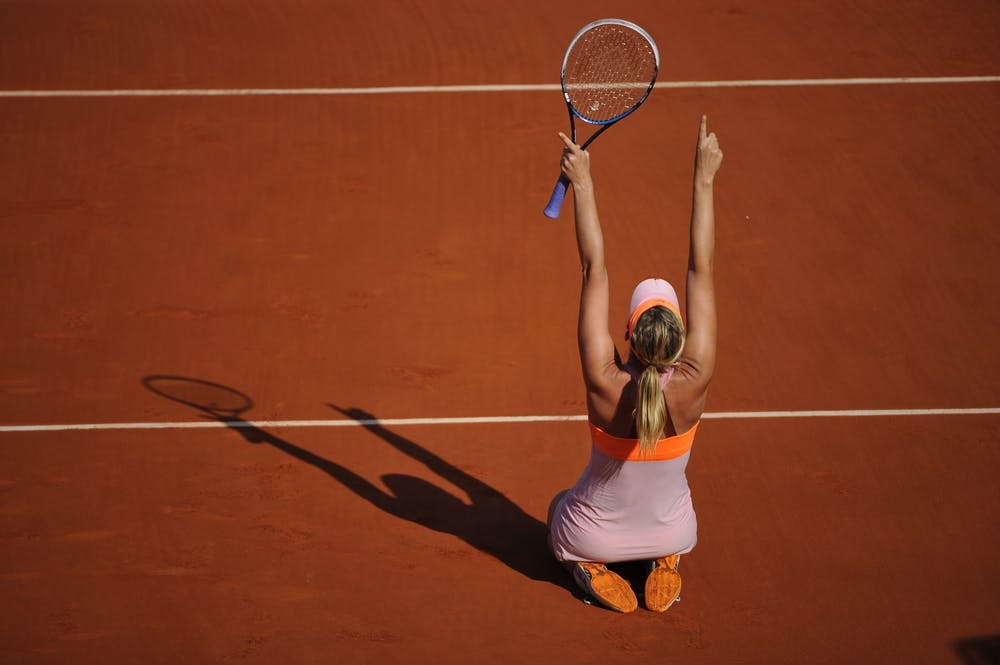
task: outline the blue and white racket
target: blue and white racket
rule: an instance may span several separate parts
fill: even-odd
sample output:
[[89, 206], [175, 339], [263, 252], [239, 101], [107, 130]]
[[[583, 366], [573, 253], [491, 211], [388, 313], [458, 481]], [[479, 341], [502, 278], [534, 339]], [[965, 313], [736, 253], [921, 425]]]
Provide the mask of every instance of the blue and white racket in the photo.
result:
[[[659, 68], [659, 53], [653, 38], [638, 25], [624, 20], [611, 18], [596, 21], [585, 26], [573, 37], [564, 57], [561, 74], [561, 86], [569, 114], [572, 140], [577, 143], [575, 119], [600, 126], [580, 148], [585, 149], [604, 131], [636, 110], [646, 99], [654, 86]], [[569, 182], [561, 175], [544, 210], [546, 216], [553, 219], [558, 217]]]

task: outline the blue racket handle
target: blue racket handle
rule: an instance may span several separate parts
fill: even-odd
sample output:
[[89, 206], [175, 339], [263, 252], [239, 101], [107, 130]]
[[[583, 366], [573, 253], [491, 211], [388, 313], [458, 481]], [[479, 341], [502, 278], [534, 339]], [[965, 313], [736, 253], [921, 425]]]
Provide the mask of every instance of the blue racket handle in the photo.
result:
[[543, 212], [545, 216], [551, 219], [555, 219], [559, 217], [562, 204], [568, 189], [569, 183], [568, 179], [563, 175], [561, 175], [554, 188], [548, 203]]

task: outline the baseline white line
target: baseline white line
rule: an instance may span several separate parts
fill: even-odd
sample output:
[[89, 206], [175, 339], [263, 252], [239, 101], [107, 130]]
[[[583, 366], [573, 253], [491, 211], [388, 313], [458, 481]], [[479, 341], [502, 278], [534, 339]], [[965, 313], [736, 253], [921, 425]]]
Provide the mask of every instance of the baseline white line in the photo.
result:
[[[138, 89], [19, 90], [0, 90], [0, 98], [50, 98], [123, 97], [219, 97], [242, 96], [317, 96], [438, 93], [560, 91], [559, 84], [486, 84], [480, 85], [400, 86], [366, 87], [248, 88]], [[985, 83], [1000, 82], [1000, 76], [993, 75], [984, 76], [847, 78], [807, 79], [773, 79], [714, 81], [660, 81], [655, 88], [683, 89], [688, 88], [730, 88], [881, 85]]]
[[935, 84], [984, 83], [1000, 82], [1000, 76], [992, 75], [978, 76], [932, 77], [888, 77], [809, 79], [795, 79], [714, 81], [658, 82], [655, 87], [676, 88], [774, 87], [833, 86], [882, 85]]
[[971, 415], [1000, 414], [1000, 408], [943, 408], [935, 409], [892, 409], [870, 410], [820, 410], [788, 411], [732, 412], [703, 413], [703, 419], [743, 419], [766, 418], [819, 418], [842, 417], [880, 417], [903, 416], [956, 415]]
[[[140, 430], [228, 428], [300, 428], [323, 427], [438, 425], [475, 424], [496, 424], [585, 421], [586, 415], [566, 415], [562, 416], [508, 416], [486, 417], [418, 418], [350, 420], [345, 419], [333, 420], [243, 421], [218, 421], [214, 420], [179, 422], [139, 423], [108, 423], [0, 426], [0, 433], [102, 430]], [[947, 415], [1000, 415], [1000, 408], [943, 408], [937, 409], [832, 410], [729, 412], [711, 412], [703, 414], [703, 419], [763, 419], [810, 418], [875, 417], [889, 417]]]

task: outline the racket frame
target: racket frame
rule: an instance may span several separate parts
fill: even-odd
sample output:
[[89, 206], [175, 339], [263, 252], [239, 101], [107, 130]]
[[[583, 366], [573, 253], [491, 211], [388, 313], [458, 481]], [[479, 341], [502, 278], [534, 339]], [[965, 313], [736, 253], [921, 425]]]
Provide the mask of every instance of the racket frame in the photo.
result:
[[[586, 25], [576, 33], [566, 50], [561, 67], [560, 82], [569, 117], [572, 141], [577, 144], [577, 129], [575, 120], [578, 118], [589, 124], [601, 126], [580, 146], [583, 151], [599, 136], [613, 125], [639, 108], [654, 88], [660, 67], [660, 57], [658, 47], [650, 34], [635, 23], [621, 19], [607, 18], [594, 21]], [[589, 118], [576, 109], [571, 100], [566, 81], [566, 71], [570, 56], [577, 42], [590, 31], [603, 25], [617, 25], [631, 30], [639, 34], [651, 47], [654, 58], [652, 78], [642, 96], [631, 106], [623, 112], [606, 120], [596, 120]], [[558, 218], [569, 183], [565, 175], [561, 174], [543, 212], [545, 216], [551, 219]]]
[[[572, 39], [564, 55], [560, 75], [561, 87], [569, 115], [572, 141], [577, 143], [577, 131], [574, 119], [578, 118], [589, 124], [602, 126], [581, 145], [581, 149], [585, 149], [603, 132], [617, 122], [635, 111], [646, 99], [654, 87], [657, 79], [660, 65], [660, 57], [658, 47], [650, 34], [638, 25], [627, 20], [614, 18], [607, 18], [594, 21], [581, 28]], [[616, 25], [630, 29], [636, 32], [645, 39], [652, 49], [654, 57], [654, 68], [650, 83], [640, 99], [634, 104], [623, 112], [607, 120], [596, 120], [589, 118], [576, 109], [570, 98], [566, 82], [566, 70], [570, 56], [577, 42], [587, 33], [595, 28], [605, 25]]]

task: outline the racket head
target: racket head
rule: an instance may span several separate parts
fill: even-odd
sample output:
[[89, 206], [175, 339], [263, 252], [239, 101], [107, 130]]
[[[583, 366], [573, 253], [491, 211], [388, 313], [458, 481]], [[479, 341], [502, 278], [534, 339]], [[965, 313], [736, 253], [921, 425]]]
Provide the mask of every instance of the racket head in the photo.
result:
[[167, 375], [154, 375], [143, 377], [142, 383], [148, 390], [161, 397], [196, 409], [213, 418], [238, 419], [240, 415], [253, 407], [253, 401], [246, 394], [224, 385], [195, 378]]
[[653, 89], [660, 67], [659, 51], [651, 35], [639, 26], [623, 19], [607, 18], [588, 23], [571, 40], [563, 60], [561, 72], [561, 85], [566, 103], [572, 115], [590, 124], [609, 125], [632, 113], [643, 103]]

